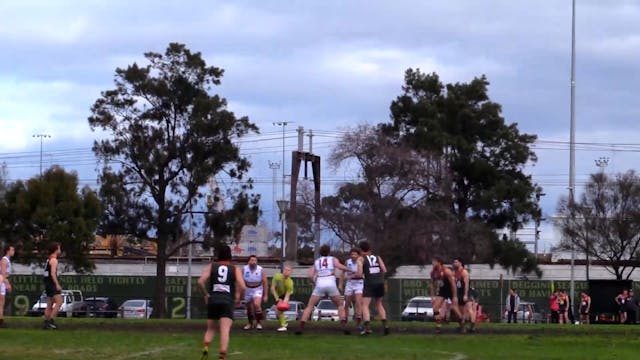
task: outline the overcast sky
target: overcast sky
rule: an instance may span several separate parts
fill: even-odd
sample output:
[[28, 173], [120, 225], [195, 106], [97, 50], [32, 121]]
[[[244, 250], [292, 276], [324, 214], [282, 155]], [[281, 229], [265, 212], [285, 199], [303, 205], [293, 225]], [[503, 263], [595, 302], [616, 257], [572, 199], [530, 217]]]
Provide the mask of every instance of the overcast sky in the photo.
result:
[[[271, 199], [272, 174], [267, 161], [282, 161], [281, 129], [272, 125], [275, 120], [293, 122], [286, 129], [286, 153], [296, 144], [294, 126], [316, 131], [314, 151], [324, 158], [343, 130], [359, 124], [389, 121], [389, 103], [400, 94], [404, 70], [410, 67], [438, 73], [445, 82], [465, 82], [485, 73], [490, 82], [490, 98], [502, 105], [506, 121], [518, 123], [521, 131], [538, 135], [538, 164], [527, 169], [544, 189], [543, 210], [552, 217], [557, 202], [568, 186], [571, 13], [571, 0], [433, 1], [344, 1], [160, 1], [61, 1], [0, 1], [0, 160], [8, 163], [10, 179], [29, 178], [39, 172], [40, 141], [34, 134], [52, 135], [43, 139], [43, 165], [60, 164], [79, 173], [84, 184], [95, 184], [96, 166], [89, 146], [98, 134], [91, 133], [87, 121], [90, 107], [102, 91], [113, 87], [114, 68], [144, 61], [143, 52], [163, 52], [169, 42], [180, 42], [203, 54], [209, 64], [226, 69], [222, 85], [218, 89], [236, 115], [246, 115], [261, 128], [262, 135], [247, 139], [242, 150], [254, 163], [252, 174], [265, 198]], [[608, 156], [607, 172], [615, 173], [635, 168], [640, 148], [640, 107], [638, 85], [640, 81], [640, 1], [577, 0], [576, 124], [578, 193], [590, 174], [598, 170], [593, 160]], [[336, 173], [325, 170], [323, 195], [329, 195], [349, 171], [344, 169]], [[264, 205], [267, 222], [271, 221], [271, 203]]]

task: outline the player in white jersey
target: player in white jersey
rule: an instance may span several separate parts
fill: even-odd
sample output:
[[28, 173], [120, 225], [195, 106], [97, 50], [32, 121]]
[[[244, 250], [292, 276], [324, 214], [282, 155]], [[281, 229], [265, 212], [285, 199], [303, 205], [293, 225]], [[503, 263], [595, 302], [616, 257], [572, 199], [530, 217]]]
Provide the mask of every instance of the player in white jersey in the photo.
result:
[[352, 248], [350, 251], [350, 257], [345, 263], [347, 270], [342, 273], [339, 286], [341, 290], [344, 290], [345, 302], [345, 311], [348, 315], [348, 310], [353, 304], [358, 328], [360, 328], [362, 319], [362, 297], [364, 285], [364, 280], [362, 274], [362, 267], [358, 272], [358, 259], [360, 258], [361, 252], [359, 248]]
[[308, 302], [308, 304], [303, 313], [300, 323], [300, 329], [295, 333], [298, 335], [302, 334], [306, 322], [309, 318], [314, 308], [321, 298], [328, 296], [338, 308], [338, 314], [345, 334], [347, 334], [345, 309], [342, 303], [336, 280], [335, 270], [339, 269], [346, 272], [347, 268], [336, 258], [329, 255], [331, 248], [327, 245], [322, 245], [319, 250], [321, 256], [315, 260], [314, 265], [309, 269], [308, 276], [311, 281], [314, 285], [314, 288]]
[[246, 304], [248, 320], [248, 324], [244, 326], [244, 330], [249, 330], [254, 328], [253, 320], [256, 320], [255, 328], [258, 330], [262, 330], [262, 322], [263, 318], [262, 303], [266, 303], [268, 299], [267, 286], [267, 277], [261, 266], [257, 264], [257, 259], [256, 255], [251, 255], [248, 260], [248, 264], [243, 267], [243, 278], [246, 285], [246, 291], [244, 299]]
[[5, 327], [3, 315], [7, 293], [11, 292], [11, 285], [9, 279], [9, 277], [12, 271], [11, 258], [14, 254], [15, 250], [14, 246], [10, 245], [6, 245], [4, 249], [4, 256], [0, 260], [0, 327]]

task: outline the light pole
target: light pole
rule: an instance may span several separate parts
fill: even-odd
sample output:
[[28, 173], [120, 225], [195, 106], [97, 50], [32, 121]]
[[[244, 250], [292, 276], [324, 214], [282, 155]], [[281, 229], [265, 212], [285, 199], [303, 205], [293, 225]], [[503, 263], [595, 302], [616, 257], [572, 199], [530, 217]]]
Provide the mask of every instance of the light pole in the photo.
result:
[[51, 135], [47, 134], [35, 134], [31, 136], [34, 138], [40, 138], [40, 162], [39, 171], [41, 177], [42, 175], [43, 155], [43, 139], [46, 138], [51, 138]]
[[282, 196], [281, 200], [278, 200], [277, 203], [280, 210], [281, 219], [282, 225], [282, 251], [283, 263], [284, 265], [285, 252], [286, 232], [285, 224], [286, 220], [286, 211], [288, 208], [289, 202], [284, 199], [286, 199], [285, 194], [286, 167], [285, 150], [285, 134], [286, 126], [290, 123], [285, 121], [280, 122], [274, 122], [273, 125], [282, 127], [282, 188]]
[[597, 167], [600, 168], [601, 173], [604, 173], [605, 169], [608, 165], [610, 159], [607, 157], [599, 157], [599, 158], [594, 160]]
[[289, 201], [285, 200], [277, 200], [277, 204], [280, 211], [280, 215], [282, 234], [281, 248], [282, 264], [282, 270], [284, 270], [285, 253], [286, 245], [285, 246], [286, 240], [286, 216], [289, 205]]
[[272, 220], [271, 227], [272, 231], [275, 231], [276, 221], [276, 214], [277, 182], [277, 173], [280, 168], [280, 163], [268, 161], [269, 168], [273, 170], [273, 176], [272, 181], [273, 185], [272, 202]]
[[[570, 160], [569, 183], [569, 203], [571, 208], [572, 216], [573, 218], [575, 215], [574, 203], [575, 183], [575, 89], [576, 85], [575, 76], [575, 15], [576, 11], [575, 0], [572, 0], [572, 21], [571, 44], [571, 55], [570, 102]], [[575, 238], [571, 237], [571, 254], [570, 277], [570, 291], [571, 305], [572, 307], [575, 297]]]
[[189, 240], [188, 251], [188, 258], [187, 281], [187, 297], [186, 318], [191, 320], [192, 288], [191, 290], [192, 281], [191, 275], [192, 273], [192, 261], [193, 253], [192, 246], [193, 246], [192, 242], [194, 238], [193, 223], [194, 220], [193, 211], [191, 211], [190, 214]]

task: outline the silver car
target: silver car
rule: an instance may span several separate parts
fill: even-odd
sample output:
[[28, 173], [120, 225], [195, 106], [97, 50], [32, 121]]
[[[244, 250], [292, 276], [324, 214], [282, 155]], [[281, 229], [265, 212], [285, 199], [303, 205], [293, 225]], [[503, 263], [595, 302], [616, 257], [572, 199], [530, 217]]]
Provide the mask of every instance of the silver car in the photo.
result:
[[153, 309], [152, 305], [151, 300], [143, 299], [134, 299], [125, 301], [118, 309], [119, 312], [118, 317], [124, 318], [137, 319], [147, 319], [151, 316]]
[[[290, 309], [284, 312], [286, 321], [292, 321], [299, 320], [302, 316], [303, 313], [306, 306], [305, 303], [298, 301], [289, 301]], [[272, 305], [267, 311], [267, 317], [266, 315], [267, 320], [277, 320], [275, 308], [275, 305]]]
[[[516, 321], [520, 323], [544, 323], [544, 317], [541, 313], [536, 310], [536, 304], [532, 302], [525, 301], [521, 301], [517, 312], [516, 313]], [[506, 307], [503, 313], [502, 322], [508, 322], [508, 311]]]

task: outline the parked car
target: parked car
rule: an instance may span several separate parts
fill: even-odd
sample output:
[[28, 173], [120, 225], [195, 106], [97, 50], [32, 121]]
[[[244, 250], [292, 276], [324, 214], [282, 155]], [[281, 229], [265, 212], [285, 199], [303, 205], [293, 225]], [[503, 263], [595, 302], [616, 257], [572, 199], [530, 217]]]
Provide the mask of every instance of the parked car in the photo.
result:
[[151, 300], [143, 299], [132, 299], [124, 302], [118, 309], [118, 317], [136, 319], [147, 319], [151, 316], [153, 309]]
[[[524, 323], [543, 323], [543, 314], [537, 311], [535, 303], [526, 301], [520, 301], [520, 305], [516, 314], [517, 322]], [[508, 322], [508, 311], [506, 307], [503, 313], [502, 322]]]
[[243, 299], [240, 304], [234, 307], [234, 318], [235, 320], [240, 319], [246, 319], [248, 318], [247, 314], [246, 303]]
[[[65, 317], [80, 316], [83, 314], [82, 308], [84, 304], [82, 292], [78, 290], [61, 290], [62, 301], [63, 301], [58, 314]], [[34, 316], [42, 316], [47, 306], [48, 297], [44, 291], [27, 314]]]
[[327, 320], [332, 321], [339, 321], [338, 308], [333, 302], [332, 300], [328, 299], [324, 299], [319, 301], [317, 305], [314, 309], [312, 313], [312, 320], [319, 321]]
[[401, 321], [433, 321], [434, 317], [433, 305], [431, 297], [417, 296], [419, 297], [414, 297], [409, 300], [401, 315]]
[[81, 309], [85, 311], [85, 316], [90, 317], [95, 317], [114, 318], [118, 316], [118, 307], [116, 303], [112, 298], [106, 297], [92, 297], [85, 299], [83, 308]]
[[[298, 301], [289, 301], [290, 309], [284, 312], [286, 321], [300, 320], [306, 306], [305, 303]], [[275, 308], [275, 305], [272, 305], [267, 311], [266, 320], [277, 320]]]

